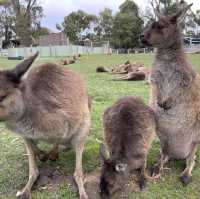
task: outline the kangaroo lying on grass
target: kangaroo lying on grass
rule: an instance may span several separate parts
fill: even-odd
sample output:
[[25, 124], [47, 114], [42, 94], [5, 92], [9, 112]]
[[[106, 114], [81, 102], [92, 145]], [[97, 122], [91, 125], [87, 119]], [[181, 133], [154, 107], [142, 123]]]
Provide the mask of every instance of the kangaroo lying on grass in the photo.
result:
[[128, 181], [130, 176], [130, 172], [137, 169], [141, 169], [141, 176], [139, 182], [141, 189], [145, 188], [146, 178], [146, 174], [145, 174], [147, 155], [149, 150], [152, 142], [155, 130], [155, 119], [153, 110], [149, 107], [143, 103], [141, 99], [133, 97], [124, 97], [116, 102], [116, 103], [105, 111], [103, 118], [103, 124], [105, 132], [105, 136], [106, 148], [102, 143], [100, 150], [100, 156], [102, 160], [103, 164], [101, 173], [100, 186], [101, 194], [103, 198], [112, 198], [113, 194], [117, 191], [123, 188], [123, 187]]
[[140, 71], [136, 71], [138, 72], [131, 72], [123, 76], [117, 77], [116, 80], [132, 81], [138, 81], [145, 80], [145, 73]]
[[72, 58], [74, 59], [61, 59], [60, 62], [61, 65], [65, 65], [74, 64], [76, 61], [76, 59]]
[[139, 71], [140, 68], [144, 68], [145, 66], [143, 64], [137, 63], [132, 63], [132, 64], [128, 61], [126, 62], [124, 63], [126, 64], [122, 64], [114, 67], [111, 72], [113, 74], [126, 74], [131, 72], [135, 72]]
[[193, 4], [183, 6], [177, 13], [167, 16], [162, 15], [159, 11], [158, 6], [155, 11], [159, 20], [154, 22], [146, 30], [141, 37], [142, 42], [148, 45], [152, 45], [157, 48], [157, 52], [155, 60], [151, 70], [152, 98], [152, 106], [156, 113], [158, 126], [157, 133], [161, 143], [161, 153], [157, 163], [154, 168], [153, 176], [158, 177], [164, 165], [170, 158], [181, 159], [186, 159], [186, 167], [180, 177], [181, 182], [186, 185], [190, 182], [193, 168], [195, 164], [195, 156], [200, 139], [200, 77], [193, 69], [191, 65], [187, 60], [185, 56], [183, 47], [182, 22], [186, 13]]
[[[70, 144], [75, 148], [76, 156], [76, 166], [74, 176], [79, 190], [80, 198], [84, 199], [88, 198], [84, 188], [82, 168], [82, 156], [85, 140], [89, 132], [90, 124], [90, 114], [88, 104], [88, 95], [83, 80], [74, 72], [68, 69], [52, 64], [46, 64], [33, 68], [30, 72], [26, 73], [29, 68], [38, 55], [38, 53], [19, 64], [14, 69], [5, 71], [0, 71], [0, 121], [5, 122], [9, 129], [23, 137], [28, 155], [29, 165], [29, 180], [23, 190], [17, 193], [17, 197], [21, 199], [27, 199], [31, 197], [30, 193], [33, 185], [39, 176], [39, 172], [36, 163], [36, 156], [39, 154], [36, 142], [40, 140], [55, 144], [55, 154], [57, 145], [60, 144], [65, 145]], [[25, 78], [21, 77], [26, 74]]]

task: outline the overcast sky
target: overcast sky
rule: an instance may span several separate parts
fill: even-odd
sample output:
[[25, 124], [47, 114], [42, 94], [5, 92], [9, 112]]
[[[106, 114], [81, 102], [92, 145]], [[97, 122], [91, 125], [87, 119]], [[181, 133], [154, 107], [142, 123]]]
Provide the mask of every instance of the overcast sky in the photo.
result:
[[[55, 29], [55, 25], [56, 23], [60, 23], [62, 22], [64, 17], [72, 11], [77, 11], [75, 10], [81, 9], [89, 13], [94, 14], [98, 14], [100, 10], [102, 10], [106, 7], [111, 8], [115, 13], [118, 9], [119, 5], [120, 5], [125, 1], [123, 0], [56, 0], [58, 1], [50, 0], [43, 0], [42, 2], [41, 0], [44, 10], [44, 12], [45, 16], [42, 21], [42, 25], [43, 25], [49, 28], [54, 31], [57, 29]], [[138, 5], [141, 9], [144, 9], [149, 2], [149, 0], [134, 0]], [[192, 9], [197, 10], [195, 9], [200, 9], [200, 0], [185, 0], [189, 3], [194, 3], [194, 4]]]

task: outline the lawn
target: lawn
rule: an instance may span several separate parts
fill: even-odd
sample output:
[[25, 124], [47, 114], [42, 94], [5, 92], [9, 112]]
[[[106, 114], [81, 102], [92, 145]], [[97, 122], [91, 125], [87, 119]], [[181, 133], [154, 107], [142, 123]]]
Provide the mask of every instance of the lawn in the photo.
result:
[[[102, 130], [101, 119], [103, 111], [120, 97], [129, 95], [142, 97], [146, 103], [148, 103], [149, 93], [149, 86], [143, 82], [126, 82], [112, 81], [113, 76], [109, 74], [97, 74], [95, 70], [97, 66], [114, 66], [112, 65], [123, 63], [127, 60], [144, 63], [145, 65], [150, 66], [153, 60], [153, 55], [147, 55], [142, 54], [138, 55], [114, 55], [110, 56], [102, 55], [96, 55], [84, 56], [75, 64], [67, 66], [82, 74], [86, 81], [89, 93], [92, 97], [93, 101], [92, 106], [92, 128], [86, 144], [83, 162], [85, 172], [90, 172], [96, 169], [99, 165], [98, 151], [99, 143], [102, 139]], [[27, 181], [28, 177], [28, 172], [27, 159], [25, 155], [25, 150], [22, 139], [12, 134], [1, 123], [0, 128], [1, 133], [0, 138], [0, 199], [14, 199], [17, 190], [21, 189]], [[145, 191], [141, 192], [132, 193], [129, 198], [160, 199], [172, 198], [181, 199], [193, 199], [200, 198], [200, 151], [198, 151], [197, 161], [193, 173], [193, 180], [187, 187], [183, 187], [179, 181], [178, 178], [184, 166], [184, 161], [171, 161], [169, 167], [172, 169], [164, 171], [164, 178], [159, 182], [154, 182], [150, 181]], [[32, 198], [35, 199], [74, 199], [79, 197], [72, 191], [67, 183], [62, 183], [57, 189], [52, 192], [45, 189], [41, 190], [33, 191]], [[57, 168], [66, 175], [72, 175], [74, 166], [75, 155], [73, 149], [67, 153], [65, 152], [61, 152], [59, 160], [55, 162], [48, 162], [47, 164]], [[149, 168], [153, 165], [159, 152], [159, 141], [155, 140], [149, 153], [148, 162]], [[200, 55], [189, 55], [188, 57], [193, 64], [196, 70], [200, 72]], [[0, 68], [5, 69], [5, 68], [14, 67], [17, 62], [15, 61], [9, 61], [4, 58], [0, 58]], [[58, 62], [58, 60], [53, 58], [38, 59], [37, 64], [47, 62]], [[46, 166], [44, 163], [38, 162], [40, 170]], [[42, 144], [43, 148], [49, 147], [45, 144]]]

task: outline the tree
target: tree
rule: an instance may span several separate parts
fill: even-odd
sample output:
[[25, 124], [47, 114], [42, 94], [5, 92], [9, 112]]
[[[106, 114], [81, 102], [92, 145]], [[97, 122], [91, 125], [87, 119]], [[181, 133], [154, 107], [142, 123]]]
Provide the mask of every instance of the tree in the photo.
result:
[[38, 25], [39, 23], [39, 21], [43, 15], [43, 8], [39, 5], [38, 4], [38, 0], [26, 0], [22, 1], [18, 0], [10, 0], [11, 5], [13, 10], [15, 14], [15, 21], [16, 19], [15, 30], [16, 34], [20, 41], [22, 45], [26, 46], [30, 46], [32, 42], [32, 31], [33, 27]]
[[[95, 16], [94, 15], [90, 15], [81, 10], [76, 11], [78, 12], [73, 12], [69, 14], [69, 15], [64, 18], [64, 22], [62, 23], [63, 29], [63, 30], [72, 42], [76, 40], [80, 37], [82, 32], [88, 28], [90, 27], [90, 23], [95, 19]], [[61, 28], [57, 25], [57, 28]]]
[[38, 45], [39, 37], [45, 35], [49, 35], [51, 32], [51, 30], [45, 27], [41, 27], [39, 24], [38, 26], [34, 26], [36, 27], [32, 29], [31, 40], [32, 38], [32, 44], [34, 45]]
[[0, 36], [5, 38], [4, 41], [5, 44], [9, 44], [13, 34], [14, 20], [14, 16], [11, 8], [10, 7], [10, 3], [6, 1], [0, 1]]
[[119, 7], [120, 11], [116, 14], [114, 21], [112, 37], [112, 44], [117, 48], [126, 48], [126, 49], [140, 45], [139, 44], [139, 35], [141, 34], [143, 25], [143, 21], [139, 15], [139, 9], [137, 5], [132, 1], [131, 0], [127, 0]]
[[145, 10], [145, 14], [144, 12], [143, 17], [148, 19], [149, 20], [155, 19], [156, 17], [154, 11], [158, 6], [159, 8], [159, 9], [162, 13], [168, 15], [166, 14], [174, 13], [172, 12], [176, 11], [177, 7], [177, 0], [151, 0], [151, 4], [146, 6]]
[[194, 20], [199, 26], [200, 24], [200, 10], [197, 10], [196, 13], [193, 13]]
[[21, 45], [28, 46], [32, 43], [32, 39], [35, 33], [35, 31], [40, 25], [40, 20], [43, 15], [43, 11], [42, 7], [38, 5], [38, 0], [0, 0], [0, 24], [2, 32], [5, 36], [5, 40], [8, 40], [14, 32], [15, 34], [17, 39], [20, 41]]
[[[180, 0], [151, 0], [151, 5], [153, 2], [153, 6], [147, 6], [144, 14], [143, 15], [145, 19], [156, 19], [155, 13], [155, 9], [159, 8], [159, 10], [162, 14], [167, 15], [169, 15], [175, 13], [183, 7], [185, 7], [187, 4], [188, 3], [183, 0], [179, 1]], [[194, 29], [196, 28], [196, 24], [200, 23], [200, 15], [198, 15], [198, 10], [195, 15], [195, 13], [194, 13], [190, 10], [185, 17], [186, 19], [184, 23], [183, 21], [183, 27], [186, 28], [186, 33], [189, 26], [189, 29]], [[149, 22], [145, 20], [147, 23]]]
[[112, 15], [112, 10], [108, 8], [105, 8], [104, 10], [99, 13], [99, 17], [97, 19], [97, 25], [94, 30], [95, 30], [95, 31], [99, 37], [100, 40], [102, 36], [105, 40], [112, 38], [111, 37], [111, 36], [113, 28], [114, 17]]

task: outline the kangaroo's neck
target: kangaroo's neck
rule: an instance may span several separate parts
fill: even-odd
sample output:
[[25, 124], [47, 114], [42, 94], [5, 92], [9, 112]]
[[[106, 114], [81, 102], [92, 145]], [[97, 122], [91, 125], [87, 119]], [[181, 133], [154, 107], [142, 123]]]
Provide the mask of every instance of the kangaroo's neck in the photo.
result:
[[[173, 45], [166, 47], [159, 47], [157, 50], [155, 61], [153, 65], [153, 71], [158, 71], [164, 74], [165, 78], [170, 78], [175, 75], [179, 74], [176, 78], [176, 80], [179, 79], [177, 82], [184, 82], [186, 78], [187, 81], [188, 79], [187, 85], [189, 85], [195, 77], [197, 73], [193, 70], [192, 66], [187, 60], [184, 50], [182, 42], [182, 39], [178, 39]], [[179, 37], [177, 38], [182, 38], [180, 37]]]
[[173, 70], [182, 70], [191, 74], [191, 73], [195, 73], [192, 67], [187, 60], [186, 56], [184, 52], [182, 36], [178, 34], [177, 37], [178, 39], [170, 46], [165, 47], [161, 47], [157, 48], [155, 63], [159, 63], [160, 70], [162, 67], [164, 71], [165, 69], [166, 71], [166, 67], [168, 67], [172, 69]]
[[172, 44], [168, 46], [162, 46], [157, 48], [156, 59], [156, 60], [161, 61], [180, 62], [186, 62], [186, 58], [184, 52], [182, 38], [181, 33], [175, 33], [177, 34], [176, 37], [177, 38], [175, 42]]
[[156, 60], [161, 61], [168, 61], [172, 62], [170, 61], [177, 62], [179, 59], [179, 61], [186, 62], [186, 60], [183, 48], [181, 47], [176, 49], [174, 48], [158, 48], [157, 51], [156, 56]]

